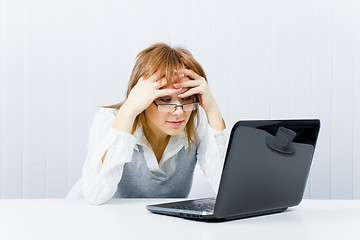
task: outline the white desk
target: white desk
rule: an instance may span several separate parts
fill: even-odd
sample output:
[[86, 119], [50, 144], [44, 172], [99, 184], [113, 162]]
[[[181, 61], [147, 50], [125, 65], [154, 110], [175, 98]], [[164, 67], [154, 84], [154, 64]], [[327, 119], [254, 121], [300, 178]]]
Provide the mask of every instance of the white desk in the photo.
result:
[[231, 239], [292, 239], [360, 239], [360, 200], [304, 200], [299, 206], [289, 209], [283, 213], [219, 223], [205, 223], [149, 213], [145, 208], [145, 205], [155, 203], [172, 201], [168, 199], [115, 199], [104, 205], [100, 206], [89, 205], [83, 200], [47, 199], [33, 199], [15, 200], [1, 199], [0, 204], [0, 239], [4, 240], [13, 239], [96, 239], [100, 240], [115, 239], [202, 239], [220, 239], [224, 240]]

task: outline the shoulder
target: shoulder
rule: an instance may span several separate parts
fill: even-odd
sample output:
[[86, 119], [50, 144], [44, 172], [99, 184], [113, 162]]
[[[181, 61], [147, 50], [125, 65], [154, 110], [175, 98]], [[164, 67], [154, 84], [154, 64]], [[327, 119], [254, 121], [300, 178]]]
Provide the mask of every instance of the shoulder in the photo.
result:
[[101, 109], [100, 107], [96, 113], [97, 114], [103, 114], [116, 116], [116, 115], [119, 110], [116, 108], [107, 108], [101, 107]]
[[101, 118], [116, 118], [116, 117], [118, 110], [119, 109], [111, 108], [99, 108], [97, 112], [95, 113], [94, 117], [96, 118], [100, 117]]
[[93, 124], [92, 122], [93, 127], [99, 127], [97, 126], [107, 127], [107, 126], [112, 124], [112, 123], [115, 119], [117, 115], [118, 109], [112, 108], [100, 108], [94, 115], [93, 120]]

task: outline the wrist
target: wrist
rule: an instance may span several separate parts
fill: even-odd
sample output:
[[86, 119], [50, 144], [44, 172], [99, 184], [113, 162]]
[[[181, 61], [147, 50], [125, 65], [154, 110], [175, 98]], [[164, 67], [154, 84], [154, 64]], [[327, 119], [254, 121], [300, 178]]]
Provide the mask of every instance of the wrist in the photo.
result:
[[207, 109], [204, 109], [206, 113], [206, 114], [209, 118], [209, 116], [215, 117], [213, 116], [218, 116], [222, 117], [221, 116], [220, 110], [216, 102], [212, 102], [214, 103], [211, 103]]
[[139, 113], [138, 113], [132, 105], [127, 101], [125, 101], [121, 107], [120, 106], [119, 113], [121, 112], [122, 114], [130, 119], [135, 119]]
[[118, 113], [114, 121], [112, 126], [115, 130], [120, 131], [127, 132], [131, 133], [134, 122], [135, 119], [137, 115], [128, 107], [124, 103], [120, 108]]
[[218, 131], [221, 131], [225, 129], [226, 127], [223, 119], [219, 108], [218, 108], [216, 104], [216, 107], [211, 109], [212, 110], [206, 111], [205, 111], [209, 125], [210, 125], [210, 127]]

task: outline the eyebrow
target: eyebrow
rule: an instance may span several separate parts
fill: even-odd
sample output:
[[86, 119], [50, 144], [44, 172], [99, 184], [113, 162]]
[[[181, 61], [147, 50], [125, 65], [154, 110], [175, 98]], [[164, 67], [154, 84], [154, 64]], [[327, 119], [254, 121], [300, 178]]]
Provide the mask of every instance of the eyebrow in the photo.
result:
[[[161, 96], [163, 97], [159, 97], [159, 99], [163, 99], [168, 98], [172, 99], [172, 97], [170, 96]], [[193, 95], [189, 96], [184, 98], [191, 98]], [[177, 98], [180, 99], [185, 99], [183, 98]]]

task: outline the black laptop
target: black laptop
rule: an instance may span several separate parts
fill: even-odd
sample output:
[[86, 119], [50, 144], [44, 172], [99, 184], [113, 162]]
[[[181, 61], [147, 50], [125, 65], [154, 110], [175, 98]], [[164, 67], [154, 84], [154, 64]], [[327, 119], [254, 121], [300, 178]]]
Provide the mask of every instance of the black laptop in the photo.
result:
[[147, 206], [148, 210], [154, 213], [169, 215], [192, 219], [207, 221], [221, 221], [237, 219], [282, 212], [288, 208], [299, 204], [302, 200], [311, 164], [320, 127], [320, 121], [316, 118], [306, 120], [268, 120], [238, 121], [232, 129], [228, 145], [220, 183], [216, 199], [208, 198], [165, 203]]

